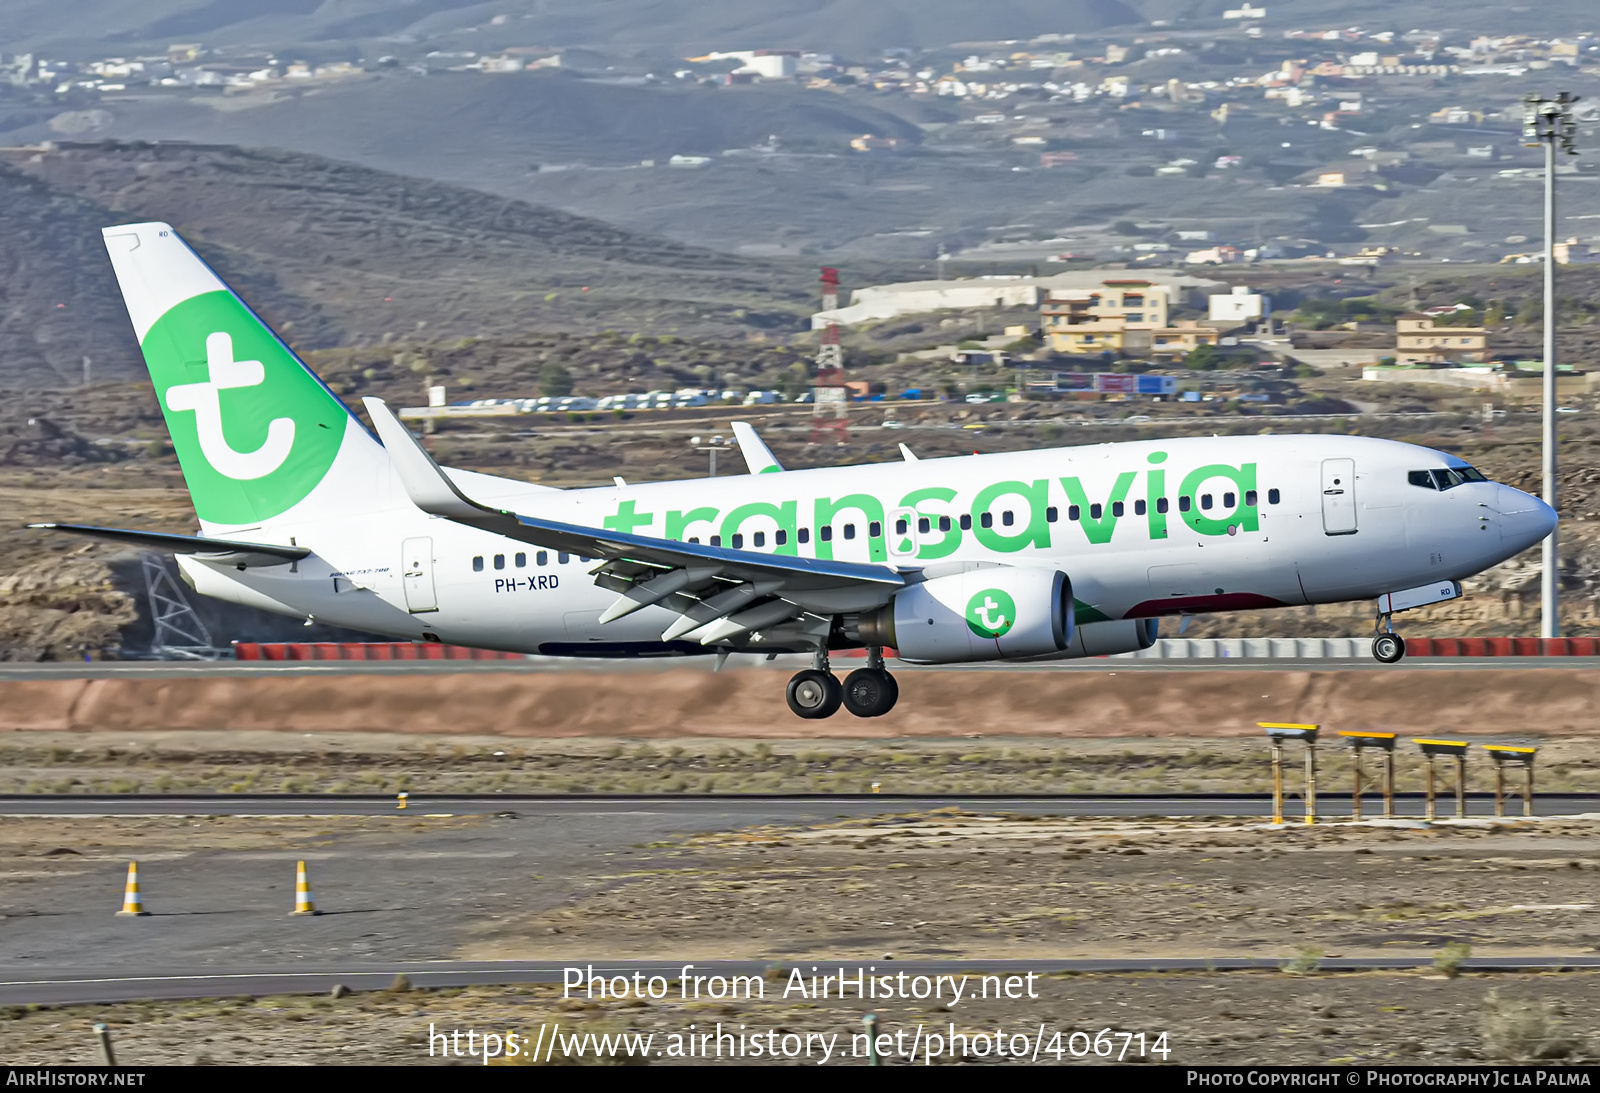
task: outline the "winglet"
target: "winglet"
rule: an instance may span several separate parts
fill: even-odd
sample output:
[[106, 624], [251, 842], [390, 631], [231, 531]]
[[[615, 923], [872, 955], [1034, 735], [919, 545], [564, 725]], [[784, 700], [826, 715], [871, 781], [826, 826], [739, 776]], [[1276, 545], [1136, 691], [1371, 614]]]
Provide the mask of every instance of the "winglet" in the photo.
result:
[[391, 464], [412, 502], [420, 509], [430, 514], [457, 520], [480, 520], [484, 515], [501, 516], [501, 511], [482, 506], [466, 497], [444, 473], [431, 456], [381, 399], [367, 397], [362, 400], [387, 451]]
[[751, 475], [772, 472], [779, 472], [784, 469], [750, 424], [742, 421], [733, 421], [731, 427]]

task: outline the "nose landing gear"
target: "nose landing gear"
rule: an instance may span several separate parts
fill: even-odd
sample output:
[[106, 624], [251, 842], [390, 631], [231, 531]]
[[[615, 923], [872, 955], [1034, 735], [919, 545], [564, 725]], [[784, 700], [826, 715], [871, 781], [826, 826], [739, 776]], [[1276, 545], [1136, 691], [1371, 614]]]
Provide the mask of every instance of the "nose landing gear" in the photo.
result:
[[1382, 630], [1375, 638], [1372, 644], [1372, 654], [1377, 661], [1387, 664], [1397, 663], [1405, 657], [1406, 651], [1404, 640], [1392, 631], [1392, 616], [1385, 614], [1380, 616], [1378, 622]]
[[897, 703], [899, 689], [894, 677], [883, 667], [881, 647], [868, 647], [868, 666], [852, 671], [842, 684], [830, 671], [827, 650], [819, 650], [815, 655], [813, 668], [797, 673], [788, 684], [786, 698], [789, 707], [797, 716], [807, 719], [823, 719], [831, 716], [842, 706], [857, 717], [877, 717], [888, 713]]

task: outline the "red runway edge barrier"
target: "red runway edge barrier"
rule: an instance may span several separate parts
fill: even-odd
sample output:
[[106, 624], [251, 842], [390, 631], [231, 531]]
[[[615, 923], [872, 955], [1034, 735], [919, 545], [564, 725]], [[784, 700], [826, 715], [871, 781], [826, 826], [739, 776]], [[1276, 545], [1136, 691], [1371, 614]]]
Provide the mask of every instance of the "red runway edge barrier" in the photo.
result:
[[251, 661], [397, 660], [478, 660], [523, 659], [525, 654], [437, 644], [420, 644], [407, 642], [385, 643], [273, 643], [239, 642], [233, 646], [237, 660]]
[[[482, 660], [523, 659], [527, 654], [479, 649], [441, 644], [401, 642], [387, 643], [274, 643], [238, 642], [233, 645], [236, 659], [244, 661], [411, 660]], [[835, 659], [865, 658], [865, 650], [855, 649], [833, 653]], [[890, 648], [884, 654], [892, 658], [897, 654]]]
[[[524, 654], [438, 644], [396, 643], [274, 643], [238, 642], [234, 647], [238, 661], [412, 660], [477, 660], [522, 659]], [[1600, 637], [1581, 637], [1546, 639], [1527, 637], [1476, 637], [1468, 638], [1406, 638], [1408, 657], [1600, 657]], [[863, 649], [835, 652], [835, 659], [865, 656]]]
[[1480, 637], [1476, 638], [1406, 638], [1407, 656], [1434, 657], [1492, 657], [1511, 656], [1590, 657], [1600, 655], [1600, 637], [1577, 637], [1548, 639], [1531, 637]]

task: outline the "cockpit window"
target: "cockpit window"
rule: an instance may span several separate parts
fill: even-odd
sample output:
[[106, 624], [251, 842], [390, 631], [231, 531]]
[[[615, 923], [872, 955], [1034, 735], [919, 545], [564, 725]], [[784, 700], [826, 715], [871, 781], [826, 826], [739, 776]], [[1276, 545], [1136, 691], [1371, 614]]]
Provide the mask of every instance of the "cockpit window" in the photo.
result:
[[1483, 482], [1488, 481], [1482, 473], [1469, 466], [1464, 466], [1455, 468], [1408, 471], [1408, 482], [1414, 486], [1444, 491], [1468, 482]]

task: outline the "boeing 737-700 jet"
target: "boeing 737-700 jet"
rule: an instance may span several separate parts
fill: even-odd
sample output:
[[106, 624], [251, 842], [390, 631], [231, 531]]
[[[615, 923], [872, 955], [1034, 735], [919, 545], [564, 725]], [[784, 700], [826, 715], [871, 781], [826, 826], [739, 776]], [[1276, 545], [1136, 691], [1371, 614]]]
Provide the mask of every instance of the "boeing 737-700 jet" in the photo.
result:
[[[103, 236], [200, 522], [200, 537], [60, 524], [40, 525], [175, 551], [182, 575], [197, 592], [230, 602], [399, 638], [559, 656], [613, 657], [702, 653], [809, 653], [815, 660], [788, 683], [787, 704], [802, 718], [884, 715], [899, 691], [883, 662], [884, 648], [915, 664], [1085, 657], [1149, 648], [1163, 616], [1375, 599], [1377, 659], [1393, 663], [1405, 654], [1389, 615], [1461, 595], [1461, 581], [1541, 541], [1557, 524], [1552, 508], [1444, 453], [1409, 444], [1349, 436], [1277, 435], [1130, 442], [915, 461], [788, 471], [762, 458], [762, 474], [564, 490], [440, 467], [380, 399], [364, 399], [376, 437], [165, 223], [107, 227]], [[829, 671], [829, 651], [865, 647], [868, 660], [842, 683]]]

